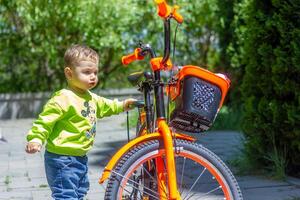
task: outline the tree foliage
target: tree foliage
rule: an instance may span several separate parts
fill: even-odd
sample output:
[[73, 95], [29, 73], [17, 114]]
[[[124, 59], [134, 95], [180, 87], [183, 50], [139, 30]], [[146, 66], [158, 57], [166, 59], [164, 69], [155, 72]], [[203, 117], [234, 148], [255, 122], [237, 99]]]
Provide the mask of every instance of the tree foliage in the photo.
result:
[[139, 9], [138, 1], [129, 1], [126, 5], [122, 0], [117, 0], [112, 3], [109, 1], [98, 1], [94, 0], [88, 1], [77, 0], [73, 1], [60, 1], [36, 0], [14, 1], [2, 0], [0, 7], [0, 55], [1, 59], [0, 64], [0, 92], [48, 91], [57, 89], [62, 87], [65, 81], [63, 71], [63, 58], [64, 52], [69, 45], [76, 43], [81, 43], [90, 46], [99, 52], [100, 56], [100, 77], [102, 81], [101, 85], [104, 87], [106, 82], [110, 79], [115, 79], [111, 74], [117, 70], [122, 71], [120, 60], [121, 55], [125, 52], [126, 44], [134, 41], [132, 34], [132, 26], [138, 26], [143, 16]]
[[[131, 71], [144, 69], [147, 65], [146, 61], [134, 64], [128, 69], [121, 67], [120, 59], [122, 55], [132, 52], [140, 40], [146, 43], [150, 43], [157, 51], [158, 56], [163, 54], [163, 24], [156, 14], [156, 8], [154, 2], [145, 0], [133, 0], [125, 1], [117, 0], [112, 2], [95, 0], [85, 1], [80, 0], [70, 1], [29, 0], [15, 1], [2, 0], [0, 7], [0, 54], [1, 58], [0, 65], [0, 92], [50, 91], [60, 88], [65, 84], [63, 72], [63, 54], [67, 47], [75, 43], [82, 43], [90, 46], [98, 51], [100, 55], [100, 87], [121, 87], [126, 85], [125, 75]], [[179, 3], [182, 7], [181, 12], [186, 21], [178, 33], [177, 50], [177, 64], [212, 65], [218, 63], [219, 48], [218, 43], [218, 35], [214, 29], [219, 22], [214, 15], [217, 0], [211, 1], [206, 0], [198, 2], [186, 0], [181, 0], [173, 3]], [[174, 31], [174, 22], [172, 27]]]
[[80, 23], [80, 18], [76, 16], [80, 9], [78, 2], [74, 1], [74, 6], [69, 3], [61, 1], [54, 1], [51, 5], [46, 1], [2, 1], [1, 8], [0, 28], [1, 32], [0, 40], [1, 50], [0, 54], [1, 60], [1, 71], [0, 88], [1, 92], [42, 91], [52, 89], [58, 85], [62, 85], [64, 76], [62, 72], [62, 58], [66, 47], [71, 43], [83, 41], [77, 27]]

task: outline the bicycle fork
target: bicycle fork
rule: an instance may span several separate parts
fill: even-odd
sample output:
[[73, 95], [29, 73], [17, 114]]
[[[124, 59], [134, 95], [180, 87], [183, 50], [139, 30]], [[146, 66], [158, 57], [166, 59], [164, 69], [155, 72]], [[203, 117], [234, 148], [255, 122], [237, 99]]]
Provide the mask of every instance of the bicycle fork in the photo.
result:
[[[172, 137], [170, 129], [167, 124], [165, 119], [158, 119], [157, 124], [158, 122], [158, 132], [162, 135], [163, 139], [164, 147], [166, 155], [166, 163], [164, 163], [164, 159], [160, 158], [156, 160], [157, 172], [158, 186], [158, 190], [160, 197], [161, 200], [169, 199], [170, 200], [181, 200], [179, 192], [177, 188], [176, 170], [175, 163], [175, 157], [173, 148], [173, 144]], [[169, 196], [167, 196], [166, 192], [167, 190], [166, 185], [166, 181], [168, 186]], [[164, 169], [165, 164], [166, 165], [167, 173], [167, 177], [166, 177]]]

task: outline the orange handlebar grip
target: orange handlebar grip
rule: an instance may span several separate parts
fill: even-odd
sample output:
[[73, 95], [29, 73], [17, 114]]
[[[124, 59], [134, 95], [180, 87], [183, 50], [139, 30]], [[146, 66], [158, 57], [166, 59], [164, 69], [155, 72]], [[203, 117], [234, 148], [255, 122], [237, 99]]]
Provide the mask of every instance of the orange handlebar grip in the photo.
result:
[[127, 55], [122, 57], [122, 63], [123, 65], [127, 65], [136, 60], [135, 55], [134, 53]]
[[177, 22], [181, 24], [183, 22], [183, 18], [182, 15], [180, 15], [177, 11], [179, 8], [179, 6], [174, 6], [172, 13], [173, 17]]
[[139, 53], [141, 50], [140, 48], [136, 48], [134, 52], [134, 53], [127, 55], [122, 57], [122, 63], [123, 65], [127, 65], [136, 60], [141, 60], [145, 57], [139, 55]]
[[179, 8], [179, 6], [175, 5], [173, 8], [168, 5], [166, 1], [167, 0], [155, 0], [156, 5], [157, 3], [158, 9], [158, 15], [161, 17], [166, 19], [167, 17], [172, 16], [177, 22], [181, 24], [183, 21], [183, 17], [177, 11]]
[[158, 14], [159, 16], [164, 18], [168, 16], [169, 16], [169, 15], [171, 11], [170, 12], [170, 8], [167, 4], [165, 0], [155, 0], [156, 5], [157, 3], [158, 9]]

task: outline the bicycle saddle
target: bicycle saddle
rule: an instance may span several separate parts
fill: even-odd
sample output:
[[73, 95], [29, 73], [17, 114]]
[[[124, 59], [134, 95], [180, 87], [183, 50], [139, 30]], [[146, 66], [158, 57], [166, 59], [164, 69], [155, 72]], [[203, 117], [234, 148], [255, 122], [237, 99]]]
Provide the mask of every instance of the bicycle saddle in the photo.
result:
[[134, 86], [136, 86], [141, 82], [145, 81], [146, 80], [151, 80], [152, 78], [152, 73], [150, 72], [146, 72], [142, 71], [140, 72], [135, 72], [130, 74], [127, 78], [130, 83]]

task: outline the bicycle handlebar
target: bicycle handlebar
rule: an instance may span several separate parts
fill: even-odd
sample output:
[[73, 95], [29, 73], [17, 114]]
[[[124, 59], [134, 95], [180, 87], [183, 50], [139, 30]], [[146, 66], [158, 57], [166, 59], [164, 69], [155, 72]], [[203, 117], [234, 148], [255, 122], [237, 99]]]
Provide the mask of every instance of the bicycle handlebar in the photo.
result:
[[[173, 18], [179, 23], [183, 23], [183, 17], [176, 11], [180, 8], [176, 5], [172, 7], [167, 4], [166, 0], [155, 0], [156, 5], [157, 3], [158, 11], [158, 15], [164, 19], [164, 24], [165, 34], [164, 38], [165, 38], [164, 44], [165, 44], [164, 52], [164, 56], [160, 64], [164, 67], [160, 67], [159, 69], [164, 68], [168, 61], [169, 60], [170, 50], [170, 19]], [[136, 48], [133, 53], [130, 54], [122, 57], [122, 63], [123, 65], [127, 65], [131, 63], [136, 60], [143, 60], [145, 55], [149, 53], [150, 53], [151, 58], [155, 58], [155, 54], [150, 45], [140, 45], [140, 48]]]
[[171, 17], [175, 19], [178, 23], [182, 23], [183, 22], [183, 18], [177, 11], [179, 8], [179, 6], [175, 5], [173, 8], [167, 4], [166, 0], [155, 0], [156, 5], [157, 3], [158, 9], [158, 15], [163, 18], [165, 19], [169, 17]]
[[132, 107], [143, 108], [145, 106], [145, 102], [142, 100], [136, 100], [138, 101], [134, 101], [132, 104]]
[[133, 53], [130, 54], [122, 57], [122, 63], [123, 65], [127, 65], [136, 60], [140, 60], [144, 59], [144, 56], [141, 56], [140, 53], [142, 49], [140, 48], [136, 48]]

